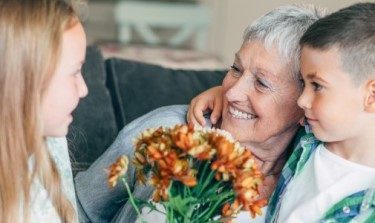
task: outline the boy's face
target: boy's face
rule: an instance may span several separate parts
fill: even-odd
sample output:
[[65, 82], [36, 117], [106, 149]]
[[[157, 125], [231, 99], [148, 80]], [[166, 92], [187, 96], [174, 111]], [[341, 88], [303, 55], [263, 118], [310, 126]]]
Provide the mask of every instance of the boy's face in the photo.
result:
[[304, 83], [304, 89], [302, 94], [298, 100], [298, 105], [304, 110], [306, 118], [311, 127], [314, 134], [319, 140], [326, 142], [334, 142], [341, 141], [355, 137], [361, 133], [361, 127], [366, 124], [363, 120], [363, 104], [364, 92], [362, 87], [354, 84], [348, 73], [344, 71], [342, 67], [340, 54], [337, 48], [333, 47], [327, 50], [314, 49], [307, 46], [303, 46], [301, 54], [301, 72]]

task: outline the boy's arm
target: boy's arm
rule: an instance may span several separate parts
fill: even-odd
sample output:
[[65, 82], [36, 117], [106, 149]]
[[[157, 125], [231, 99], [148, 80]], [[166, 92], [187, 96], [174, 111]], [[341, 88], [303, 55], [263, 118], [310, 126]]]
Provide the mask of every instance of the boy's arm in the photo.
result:
[[191, 100], [189, 108], [187, 115], [187, 119], [188, 123], [193, 123], [193, 124], [205, 126], [206, 122], [205, 123], [204, 112], [212, 111], [210, 118], [212, 124], [216, 124], [217, 120], [221, 117], [222, 107], [223, 107], [222, 103], [223, 95], [221, 86], [217, 86], [209, 89], [200, 94]]

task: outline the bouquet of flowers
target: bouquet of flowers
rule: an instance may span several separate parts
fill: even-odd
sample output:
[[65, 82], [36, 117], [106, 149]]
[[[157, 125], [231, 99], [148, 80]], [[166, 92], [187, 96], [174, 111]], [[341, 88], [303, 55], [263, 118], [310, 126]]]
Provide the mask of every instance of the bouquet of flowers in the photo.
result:
[[[185, 125], [177, 125], [171, 128], [148, 129], [135, 140], [135, 153], [132, 162], [136, 168], [136, 175], [139, 182], [148, 183], [155, 187], [154, 193], [152, 198], [154, 202], [161, 203], [164, 208], [167, 221], [171, 223], [184, 222], [217, 222], [230, 221], [241, 210], [249, 211], [252, 217], [261, 214], [261, 207], [266, 206], [266, 200], [258, 199], [260, 186], [263, 178], [254, 161], [251, 152], [233, 140], [229, 133], [218, 129], [206, 129]], [[127, 157], [121, 156], [110, 168], [108, 182], [113, 188], [119, 179], [124, 182], [134, 207], [139, 214], [138, 203], [132, 196], [125, 178], [128, 162]], [[150, 178], [146, 177], [151, 172]]]

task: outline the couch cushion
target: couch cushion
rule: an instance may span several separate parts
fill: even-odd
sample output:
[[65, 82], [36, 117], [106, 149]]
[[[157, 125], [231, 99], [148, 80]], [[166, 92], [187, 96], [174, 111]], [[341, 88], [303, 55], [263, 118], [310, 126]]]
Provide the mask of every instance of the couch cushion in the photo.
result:
[[110, 90], [114, 100], [117, 104], [115, 110], [119, 127], [128, 123], [140, 116], [150, 111], [162, 106], [177, 104], [188, 104], [192, 98], [201, 92], [213, 86], [220, 85], [227, 71], [205, 71], [183, 70], [177, 70], [165, 68], [160, 66], [127, 60], [112, 58], [106, 61], [106, 66], [108, 78], [107, 85]]
[[99, 50], [95, 47], [87, 47], [86, 60], [82, 70], [82, 73], [88, 87], [89, 93], [87, 97], [81, 100], [79, 105], [73, 114], [74, 119], [69, 129], [68, 138], [69, 147], [72, 157], [73, 172], [75, 173], [80, 170], [84, 170], [113, 142], [118, 132], [111, 97], [105, 85], [106, 79], [106, 75], [103, 58]]

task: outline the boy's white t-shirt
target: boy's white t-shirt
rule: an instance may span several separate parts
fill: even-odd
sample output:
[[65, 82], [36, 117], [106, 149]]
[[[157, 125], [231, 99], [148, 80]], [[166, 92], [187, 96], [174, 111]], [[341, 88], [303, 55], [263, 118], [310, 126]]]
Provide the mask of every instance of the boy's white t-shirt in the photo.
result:
[[295, 176], [286, 188], [286, 193], [283, 197], [277, 222], [283, 223], [292, 222], [316, 222], [323, 217], [326, 212], [335, 204], [346, 197], [352, 194], [375, 186], [375, 169], [370, 167], [351, 162], [331, 152], [325, 148], [324, 144], [321, 143], [313, 153], [298, 176]]

